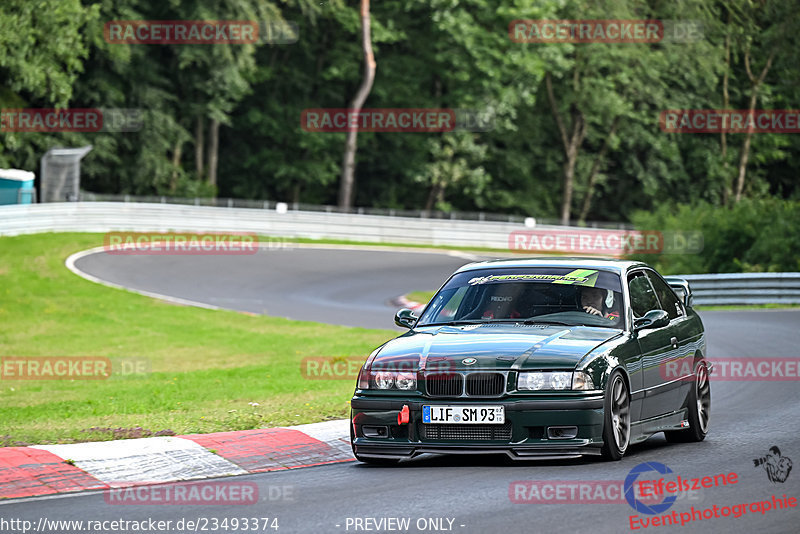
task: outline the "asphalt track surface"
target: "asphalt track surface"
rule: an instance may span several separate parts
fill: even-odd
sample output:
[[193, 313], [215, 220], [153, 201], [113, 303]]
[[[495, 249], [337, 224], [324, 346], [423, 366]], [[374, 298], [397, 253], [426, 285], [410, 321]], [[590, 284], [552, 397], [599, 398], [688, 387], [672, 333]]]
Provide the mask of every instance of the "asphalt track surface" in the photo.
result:
[[349, 326], [394, 329], [393, 315], [397, 308], [391, 304], [391, 300], [412, 290], [435, 290], [443, 283], [448, 275], [464, 264], [484, 258], [459, 252], [434, 253], [421, 249], [370, 249], [284, 247], [275, 249], [263, 248], [253, 255], [219, 255], [197, 256], [163, 255], [112, 255], [102, 252], [81, 258], [74, 263], [78, 269], [100, 279], [130, 288], [162, 294], [224, 308], [274, 316]]
[[[461, 533], [612, 532], [738, 532], [785, 533], [800, 531], [800, 507], [762, 512], [749, 508], [744, 515], [695, 520], [683, 526], [652, 526], [632, 531], [629, 516], [656, 517], [636, 513], [629, 504], [513, 503], [508, 490], [514, 481], [623, 481], [632, 469], [643, 462], [660, 462], [685, 479], [736, 472], [737, 484], [685, 493], [664, 514], [727, 507], [779, 497], [800, 497], [800, 467], [795, 467], [784, 483], [771, 482], [763, 468], [754, 466], [753, 459], [764, 456], [772, 446], [780, 447], [782, 455], [800, 463], [800, 382], [750, 381], [712, 381], [711, 431], [703, 443], [669, 445], [660, 434], [629, 450], [623, 461], [611, 463], [589, 460], [512, 462], [500, 456], [426, 456], [389, 468], [347, 463], [238, 477], [237, 481], [258, 483], [260, 502], [247, 506], [123, 506], [106, 504], [102, 493], [52, 497], [0, 504], [0, 518], [83, 520], [145, 520], [214, 519], [254, 517], [278, 517], [279, 532], [326, 533], [349, 532], [457, 532]], [[436, 288], [451, 271], [468, 260], [445, 255], [392, 252], [329, 250], [289, 250], [270, 255], [234, 258], [206, 257], [113, 257], [102, 254], [85, 257], [77, 264], [82, 270], [117, 283], [247, 311], [378, 328], [391, 323], [390, 298], [409, 290]], [[702, 312], [710, 357], [798, 357], [800, 310]], [[355, 518], [410, 518], [410, 530], [378, 530], [373, 523], [361, 523], [363, 528], [355, 528]], [[444, 518], [444, 529], [422, 528], [427, 518]], [[230, 529], [216, 532], [245, 532]]]

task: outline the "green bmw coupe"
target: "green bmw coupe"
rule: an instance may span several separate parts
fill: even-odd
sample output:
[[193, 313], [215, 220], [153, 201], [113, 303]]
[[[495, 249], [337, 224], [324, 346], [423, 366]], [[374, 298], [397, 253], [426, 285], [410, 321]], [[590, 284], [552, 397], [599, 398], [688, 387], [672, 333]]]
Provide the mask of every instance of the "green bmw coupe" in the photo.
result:
[[389, 464], [425, 453], [502, 453], [516, 459], [576, 457], [595, 454], [611, 460], [621, 460], [629, 446], [662, 431], [670, 442], [702, 441], [708, 432], [710, 407], [709, 372], [702, 321], [692, 307], [692, 295], [687, 281], [663, 277], [643, 262], [571, 258], [486, 261], [470, 264], [456, 270], [417, 317], [408, 309], [398, 311], [394, 322], [410, 331], [378, 347], [362, 366], [351, 405], [351, 441], [355, 458], [366, 463]]

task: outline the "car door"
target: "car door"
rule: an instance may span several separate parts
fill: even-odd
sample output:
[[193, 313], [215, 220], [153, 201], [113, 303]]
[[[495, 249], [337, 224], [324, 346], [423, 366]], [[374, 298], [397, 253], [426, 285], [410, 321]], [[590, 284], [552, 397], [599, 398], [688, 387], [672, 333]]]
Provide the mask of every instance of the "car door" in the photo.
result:
[[[665, 394], [665, 402], [669, 403], [673, 410], [678, 410], [682, 405], [692, 386], [692, 381], [686, 379], [693, 373], [694, 358], [700, 339], [696, 326], [687, 313], [682, 303], [673, 290], [657, 273], [647, 270], [647, 275], [654, 289], [662, 308], [669, 314], [672, 348], [665, 356], [665, 360], [659, 369], [659, 374]], [[675, 392], [671, 397], [666, 392]]]
[[[644, 395], [641, 414], [641, 420], [649, 419], [669, 412], [676, 401], [679, 394], [666, 385], [661, 372], [662, 366], [671, 356], [673, 349], [673, 340], [674, 334], [672, 325], [664, 327], [638, 330], [635, 334], [642, 356], [642, 383]], [[628, 275], [628, 287], [634, 319], [641, 318], [649, 311], [656, 309], [663, 309], [646, 271], [642, 269], [633, 272]]]

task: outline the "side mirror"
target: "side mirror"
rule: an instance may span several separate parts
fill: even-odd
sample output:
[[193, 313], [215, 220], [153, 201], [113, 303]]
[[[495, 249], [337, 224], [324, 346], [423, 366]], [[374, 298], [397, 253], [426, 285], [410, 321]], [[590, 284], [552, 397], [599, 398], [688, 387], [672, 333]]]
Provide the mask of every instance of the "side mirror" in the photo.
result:
[[634, 330], [638, 330], [660, 328], [668, 325], [670, 321], [668, 313], [664, 310], [657, 309], [648, 311], [643, 318], [634, 319]]
[[419, 318], [413, 314], [412, 309], [404, 308], [397, 311], [394, 319], [396, 325], [402, 327], [411, 329]]

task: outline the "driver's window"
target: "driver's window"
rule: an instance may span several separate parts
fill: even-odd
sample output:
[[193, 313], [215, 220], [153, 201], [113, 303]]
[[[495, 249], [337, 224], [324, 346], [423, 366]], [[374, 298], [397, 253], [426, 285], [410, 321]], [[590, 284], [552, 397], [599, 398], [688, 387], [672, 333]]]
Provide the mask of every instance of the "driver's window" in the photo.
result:
[[642, 318], [648, 311], [660, 308], [656, 295], [650, 283], [644, 273], [637, 273], [630, 276], [628, 280], [632, 310], [636, 318]]

